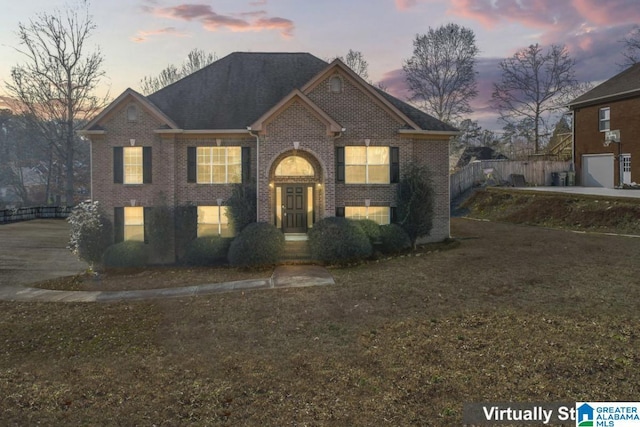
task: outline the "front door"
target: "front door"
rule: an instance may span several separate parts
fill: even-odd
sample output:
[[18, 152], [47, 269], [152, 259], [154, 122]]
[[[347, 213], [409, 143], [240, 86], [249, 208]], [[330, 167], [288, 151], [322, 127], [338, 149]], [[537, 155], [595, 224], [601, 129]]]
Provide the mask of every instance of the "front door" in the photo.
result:
[[305, 233], [307, 230], [307, 203], [306, 199], [307, 191], [307, 186], [293, 185], [283, 186], [283, 199], [282, 216], [283, 232], [288, 233]]
[[623, 184], [631, 184], [631, 155], [629, 154], [622, 154], [622, 172]]

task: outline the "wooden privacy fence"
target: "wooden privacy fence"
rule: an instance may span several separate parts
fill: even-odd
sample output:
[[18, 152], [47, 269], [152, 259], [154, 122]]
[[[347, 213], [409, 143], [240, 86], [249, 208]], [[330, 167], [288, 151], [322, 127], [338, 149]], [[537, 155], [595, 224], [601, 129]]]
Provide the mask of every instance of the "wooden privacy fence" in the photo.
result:
[[38, 207], [28, 207], [13, 209], [0, 210], [0, 224], [12, 222], [23, 221], [41, 218], [67, 218], [74, 207], [64, 206], [40, 206]]
[[490, 177], [498, 182], [508, 181], [512, 174], [523, 175], [528, 185], [547, 186], [552, 185], [552, 178], [551, 174], [554, 172], [563, 172], [569, 170], [570, 162], [560, 161], [541, 161], [543, 160], [529, 161], [491, 160], [483, 160], [470, 163], [450, 176], [450, 198], [453, 199], [478, 183], [483, 183], [487, 178], [486, 170], [494, 169]]

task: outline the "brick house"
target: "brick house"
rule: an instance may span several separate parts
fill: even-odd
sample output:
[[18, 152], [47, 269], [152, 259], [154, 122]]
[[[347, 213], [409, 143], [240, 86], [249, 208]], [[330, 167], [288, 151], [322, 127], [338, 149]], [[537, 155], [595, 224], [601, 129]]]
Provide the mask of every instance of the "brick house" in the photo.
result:
[[[583, 186], [611, 188], [640, 181], [640, 64], [635, 64], [572, 101], [569, 106], [573, 114], [574, 161], [578, 183]], [[619, 130], [621, 141], [604, 145], [605, 139], [609, 131]]]
[[91, 141], [92, 159], [92, 198], [99, 201], [113, 221], [116, 241], [145, 238], [145, 212], [161, 203], [173, 207], [195, 225], [187, 231], [177, 230], [166, 242], [174, 249], [179, 240], [210, 234], [233, 235], [225, 214], [225, 203], [237, 183], [256, 183], [258, 221], [273, 223], [285, 233], [304, 233], [319, 219], [332, 216], [372, 219], [381, 224], [395, 221], [396, 187], [404, 165], [414, 161], [426, 164], [431, 168], [436, 193], [434, 226], [428, 241], [439, 241], [449, 237], [449, 137], [458, 133], [455, 129], [368, 84], [339, 60], [328, 63], [306, 53], [233, 53], [171, 85], [146, 97], [129, 88], [81, 130]]

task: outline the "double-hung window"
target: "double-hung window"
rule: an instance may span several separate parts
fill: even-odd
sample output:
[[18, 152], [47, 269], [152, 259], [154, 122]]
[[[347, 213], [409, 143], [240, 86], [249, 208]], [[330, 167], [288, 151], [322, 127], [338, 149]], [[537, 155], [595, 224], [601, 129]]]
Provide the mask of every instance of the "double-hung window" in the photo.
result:
[[398, 147], [373, 146], [352, 146], [342, 147], [338, 146], [336, 149], [335, 159], [336, 165], [336, 182], [350, 184], [381, 184], [398, 183], [400, 178], [400, 153]]
[[124, 207], [124, 240], [139, 241], [144, 242], [144, 207]]
[[610, 129], [610, 110], [609, 106], [604, 108], [600, 108], [599, 113], [599, 130], [602, 132], [611, 130]]
[[124, 184], [143, 184], [143, 151], [142, 147], [124, 147], [123, 150]]
[[390, 152], [389, 147], [375, 147], [349, 146], [345, 148], [345, 183], [350, 184], [358, 183], [363, 184], [390, 184]]
[[197, 237], [213, 236], [232, 237], [234, 234], [232, 225], [229, 222], [227, 214], [228, 207], [224, 206], [197, 206]]
[[197, 147], [197, 183], [212, 184], [240, 183], [242, 179], [242, 162], [241, 147]]
[[390, 223], [390, 207], [378, 206], [345, 206], [345, 217], [356, 220], [367, 219], [372, 220], [381, 225], [385, 225]]
[[132, 146], [130, 147], [114, 147], [113, 152], [113, 169], [114, 183], [135, 184], [152, 183], [152, 166], [151, 147]]

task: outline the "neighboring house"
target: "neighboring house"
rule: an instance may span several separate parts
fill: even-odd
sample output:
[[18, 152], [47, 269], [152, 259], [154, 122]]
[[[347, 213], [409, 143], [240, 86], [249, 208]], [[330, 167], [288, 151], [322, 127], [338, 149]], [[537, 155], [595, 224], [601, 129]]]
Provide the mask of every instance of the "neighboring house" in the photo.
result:
[[[438, 241], [449, 237], [449, 138], [458, 133], [455, 129], [368, 84], [339, 60], [328, 63], [306, 53], [233, 53], [147, 97], [129, 88], [84, 128], [81, 133], [92, 140], [92, 197], [101, 203], [114, 222], [115, 240], [145, 238], [145, 208], [153, 208], [161, 199], [176, 210], [177, 233], [167, 238], [167, 244], [176, 246], [176, 240], [211, 234], [231, 235], [224, 203], [237, 183], [256, 183], [258, 221], [271, 223], [286, 233], [304, 233], [323, 217], [338, 216], [371, 219], [383, 225], [396, 220], [396, 188], [404, 167], [413, 161], [428, 165], [432, 171], [436, 197], [434, 226], [428, 241]], [[184, 232], [184, 222], [198, 224]]]
[[[569, 105], [574, 117], [574, 160], [578, 182], [581, 186], [602, 187], [611, 188], [640, 181], [640, 63], [632, 66], [572, 101]], [[604, 142], [608, 131], [620, 130], [620, 142], [605, 146]]]

